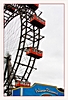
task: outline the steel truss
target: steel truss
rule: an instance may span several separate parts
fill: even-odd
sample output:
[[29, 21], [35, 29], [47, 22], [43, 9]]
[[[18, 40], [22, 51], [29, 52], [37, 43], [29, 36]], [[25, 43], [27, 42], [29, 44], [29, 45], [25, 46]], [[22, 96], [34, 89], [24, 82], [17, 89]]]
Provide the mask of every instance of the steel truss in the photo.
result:
[[[6, 90], [5, 88], [4, 93], [8, 93], [9, 96], [10, 94], [11, 96], [11, 92], [9, 90], [9, 94], [8, 92], [9, 88], [8, 86], [11, 86], [12, 81], [16, 79], [14, 78], [17, 78], [21, 80], [21, 81], [23, 80], [24, 82], [28, 81], [28, 79], [33, 69], [37, 70], [36, 69], [35, 67], [34, 69], [34, 63], [35, 65], [36, 58], [30, 57], [29, 58], [28, 64], [24, 64], [23, 61], [21, 64], [21, 60], [23, 56], [23, 54], [26, 50], [27, 48], [25, 44], [27, 40], [30, 41], [31, 41], [32, 45], [32, 47], [34, 47], [38, 49], [39, 47], [40, 40], [44, 38], [44, 36], [41, 36], [40, 33], [40, 29], [38, 27], [34, 26], [30, 23], [30, 16], [33, 16], [31, 15], [36, 14], [35, 11], [34, 11], [31, 9], [25, 4], [12, 4], [12, 6], [14, 6], [16, 8], [14, 12], [12, 13], [8, 11], [7, 10], [5, 6], [7, 5], [5, 3], [4, 10], [4, 29], [12, 19], [19, 15], [20, 15], [21, 27], [21, 32], [20, 37], [19, 44], [17, 52], [14, 63], [13, 65], [10, 73], [9, 76], [8, 75], [6, 80], [5, 76], [7, 72], [7, 65], [4, 72], [4, 87], [6, 87]], [[26, 69], [23, 75], [21, 76], [16, 75], [16, 73], [20, 65], [25, 66], [26, 68]], [[11, 79], [8, 83], [8, 81], [11, 76]], [[20, 54], [19, 56], [19, 52], [21, 52]], [[18, 63], [17, 61], [18, 59]]]

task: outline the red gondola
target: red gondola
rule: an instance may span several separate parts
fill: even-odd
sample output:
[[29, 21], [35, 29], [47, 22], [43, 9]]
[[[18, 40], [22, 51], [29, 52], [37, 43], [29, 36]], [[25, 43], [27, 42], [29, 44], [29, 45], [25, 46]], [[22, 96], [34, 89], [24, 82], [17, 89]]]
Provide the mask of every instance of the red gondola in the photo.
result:
[[30, 8], [34, 10], [34, 11], [38, 9], [39, 5], [40, 4], [27, 4]]
[[39, 17], [34, 14], [30, 19], [30, 23], [34, 25], [35, 26], [36, 26], [41, 29], [41, 28], [45, 27], [45, 20], [43, 20], [43, 19]]
[[15, 11], [15, 7], [11, 6], [13, 5], [7, 4], [6, 7], [7, 10], [13, 13]]
[[16, 80], [15, 85], [15, 87], [30, 87], [31, 83], [29, 82], [25, 82], [18, 80]]
[[39, 50], [35, 49], [37, 48], [28, 47], [27, 52], [26, 50], [26, 55], [39, 59], [40, 58], [42, 58], [43, 52]]

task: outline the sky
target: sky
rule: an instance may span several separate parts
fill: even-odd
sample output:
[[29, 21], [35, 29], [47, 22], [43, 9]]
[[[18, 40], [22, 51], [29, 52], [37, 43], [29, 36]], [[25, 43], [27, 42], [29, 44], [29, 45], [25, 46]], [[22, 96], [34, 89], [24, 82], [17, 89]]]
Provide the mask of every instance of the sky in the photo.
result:
[[[40, 4], [38, 10], [37, 10], [39, 13], [39, 10], [43, 12], [42, 13], [41, 17], [45, 20], [46, 20], [46, 26], [42, 29], [41, 30], [41, 35], [45, 36], [45, 38], [41, 40], [39, 47], [39, 49], [43, 51], [43, 57], [41, 59], [37, 60], [36, 61], [35, 65], [33, 66], [38, 69], [37, 70], [33, 70], [29, 78], [29, 82], [30, 80], [31, 84], [38, 83], [46, 84], [55, 86], [59, 87], [64, 88], [64, 5], [62, 4]], [[11, 41], [12, 43], [12, 44], [12, 46], [10, 42], [7, 43], [5, 48], [9, 48], [10, 51], [10, 49], [12, 50], [11, 48], [14, 43], [13, 42], [15, 42], [15, 38], [16, 39], [16, 43], [14, 46], [14, 48], [18, 48], [17, 47], [16, 45], [19, 42], [18, 40], [19, 38], [18, 33], [19, 35], [19, 31], [20, 30], [16, 31], [16, 35], [14, 35], [11, 31], [11, 34], [9, 35], [5, 35], [5, 38]], [[17, 17], [15, 21], [15, 19], [13, 20], [17, 27], [18, 24], [20, 28], [19, 19], [17, 22]], [[14, 40], [11, 40], [10, 37], [11, 36], [14, 37]], [[14, 31], [18, 29], [16, 28], [15, 28]], [[13, 26], [12, 30], [14, 28]], [[9, 46], [10, 44], [11, 46], [11, 47]], [[12, 59], [14, 59], [13, 56]], [[10, 26], [10, 28], [9, 31], [11, 28]], [[11, 23], [10, 24], [11, 26]], [[6, 38], [7, 37], [9, 38]], [[15, 54], [15, 51], [14, 52]]]
[[35, 66], [36, 68], [37, 66], [37, 71], [34, 71], [30, 77], [30, 82], [31, 80], [33, 84], [34, 82], [41, 83], [52, 85], [59, 87], [65, 88], [64, 87], [64, 5], [62, 4], [43, 4], [45, 5], [41, 5], [39, 6], [39, 10], [41, 10], [43, 12], [41, 16], [42, 18], [46, 20], [46, 24], [45, 29], [44, 27], [41, 31], [41, 35], [45, 36], [46, 37], [42, 40], [41, 40], [40, 44], [40, 48], [39, 46], [40, 50], [44, 51], [43, 52], [43, 58], [40, 58], [42, 59], [36, 61]]

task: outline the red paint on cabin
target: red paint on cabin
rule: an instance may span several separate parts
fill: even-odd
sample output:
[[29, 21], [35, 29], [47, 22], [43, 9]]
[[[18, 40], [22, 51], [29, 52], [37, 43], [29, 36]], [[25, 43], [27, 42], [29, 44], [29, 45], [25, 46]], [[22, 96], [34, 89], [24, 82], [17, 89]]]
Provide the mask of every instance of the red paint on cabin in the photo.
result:
[[39, 50], [38, 50], [35, 48], [29, 47], [26, 52], [26, 55], [39, 59], [40, 58], [42, 58], [43, 52]]
[[15, 7], [11, 6], [13, 5], [7, 4], [6, 7], [7, 10], [13, 13], [15, 11]]
[[16, 79], [15, 86], [16, 87], [30, 87], [31, 83], [29, 82], [25, 82], [17, 80]]
[[30, 19], [30, 23], [34, 25], [35, 26], [36, 26], [41, 29], [41, 28], [45, 27], [46, 23], [44, 19], [43, 21], [43, 19], [39, 17], [34, 14]]
[[27, 4], [30, 8], [34, 10], [34, 11], [38, 9], [39, 5], [40, 4]]

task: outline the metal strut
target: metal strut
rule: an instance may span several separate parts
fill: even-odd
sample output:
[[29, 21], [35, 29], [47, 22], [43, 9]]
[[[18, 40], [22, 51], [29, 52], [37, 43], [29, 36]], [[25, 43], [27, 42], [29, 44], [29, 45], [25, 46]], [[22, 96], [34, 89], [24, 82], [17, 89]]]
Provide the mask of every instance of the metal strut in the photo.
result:
[[[10, 85], [11, 84], [13, 79], [16, 79], [14, 78], [19, 67], [19, 65], [25, 66], [26, 68], [25, 72], [24, 73], [21, 78], [21, 82], [23, 79], [24, 81], [28, 81], [28, 79], [33, 69], [37, 69], [35, 68], [34, 67], [34, 63], [35, 65], [36, 58], [30, 57], [29, 58], [28, 64], [24, 64], [19, 62], [21, 61], [24, 51], [24, 50], [26, 47], [25, 43], [26, 43], [27, 40], [32, 42], [32, 47], [36, 47], [38, 50], [39, 46], [39, 43], [42, 38], [44, 38], [44, 37], [40, 35], [40, 29], [37, 27], [32, 25], [29, 20], [30, 20], [30, 15], [31, 17], [34, 13], [35, 15], [35, 11], [34, 11], [30, 9], [29, 8], [27, 5], [18, 4], [13, 6], [17, 9], [13, 12], [14, 13], [8, 14], [8, 13], [5, 7], [4, 12], [4, 21], [5, 19], [4, 24], [4, 29], [10, 21], [15, 17], [19, 15], [20, 15], [21, 23], [21, 31], [19, 44], [17, 52], [14, 63], [12, 67], [12, 69], [9, 75], [5, 81], [4, 85], [5, 87], [7, 83], [9, 87]], [[10, 82], [8, 82], [8, 80], [13, 73], [13, 75]], [[7, 86], [6, 89], [5, 88], [4, 93], [6, 93], [9, 88]], [[6, 13], [8, 16], [7, 18], [5, 15]], [[20, 56], [19, 54], [19, 51], [21, 51], [21, 52]], [[19, 59], [19, 60], [17, 63], [17, 59]], [[15, 70], [14, 73], [13, 72], [13, 70]], [[32, 34], [30, 34], [31, 31]], [[22, 44], [22, 49], [21, 47]], [[18, 54], [19, 56], [19, 57], [18, 58]], [[15, 67], [16, 65], [16, 69]], [[30, 67], [30, 71], [29, 69]], [[5, 73], [4, 74], [5, 76]]]

